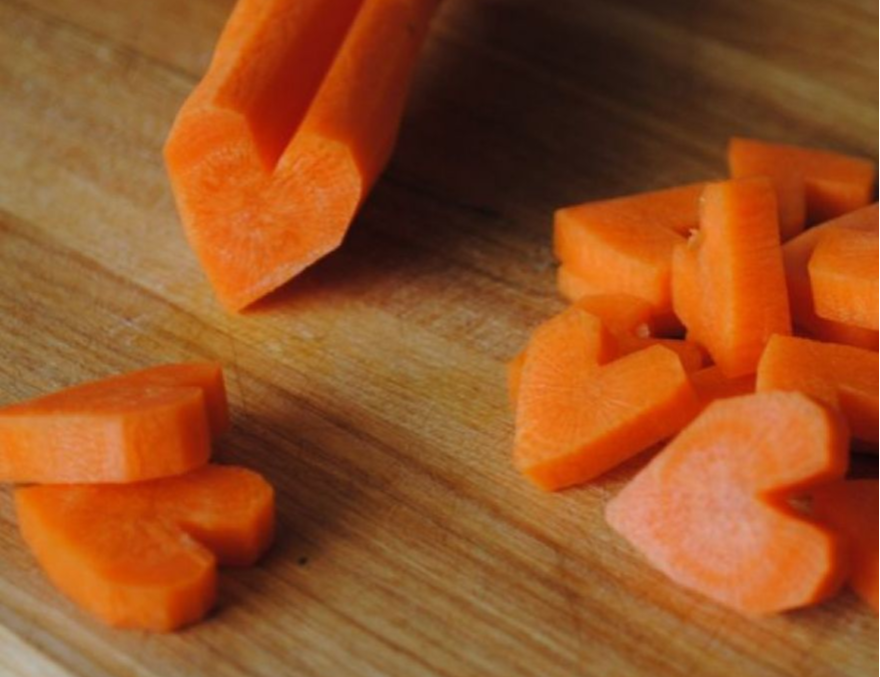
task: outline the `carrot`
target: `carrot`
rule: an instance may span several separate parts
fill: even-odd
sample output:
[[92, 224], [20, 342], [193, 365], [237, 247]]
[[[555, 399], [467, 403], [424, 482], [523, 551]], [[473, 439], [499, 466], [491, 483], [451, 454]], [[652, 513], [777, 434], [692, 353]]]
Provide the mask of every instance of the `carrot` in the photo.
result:
[[696, 399], [677, 355], [662, 346], [653, 346], [606, 364], [602, 363], [611, 342], [599, 318], [575, 306], [539, 327], [528, 345], [520, 379], [514, 448], [514, 465], [538, 486], [549, 491], [586, 482], [671, 435], [688, 421], [696, 410]]
[[729, 145], [728, 158], [732, 178], [759, 176], [771, 177], [778, 199], [780, 232], [782, 241], [789, 240], [803, 230], [805, 223], [819, 223], [867, 205], [871, 200], [876, 175], [873, 163], [867, 160], [832, 152], [742, 138], [732, 138]]
[[848, 582], [851, 588], [876, 611], [878, 610], [878, 482], [875, 478], [832, 483], [817, 489], [812, 493], [813, 514], [821, 521], [827, 524], [845, 536], [849, 542], [852, 566]]
[[566, 272], [560, 272], [560, 288], [565, 296], [575, 296], [584, 287], [593, 293], [627, 294], [641, 298], [651, 304], [655, 314], [662, 316], [671, 313], [670, 276], [673, 249], [698, 222], [698, 198], [705, 184], [695, 184], [675, 188], [584, 204], [557, 210], [554, 222], [554, 247], [556, 255]]
[[754, 393], [756, 377], [751, 374], [728, 379], [716, 364], [708, 367], [693, 371], [689, 375], [691, 383], [704, 407], [716, 400], [723, 399]]
[[799, 393], [763, 393], [714, 402], [648, 465], [607, 506], [606, 517], [610, 525], [647, 558], [649, 562], [674, 581], [737, 610], [752, 614], [765, 614], [815, 603], [836, 591], [846, 574], [845, 545], [832, 531], [803, 517], [787, 501], [804, 491], [843, 476], [847, 464], [846, 427], [834, 413]]
[[854, 229], [878, 234], [878, 204], [868, 206], [806, 230], [783, 245], [783, 254], [793, 323], [799, 330], [816, 339], [877, 350], [878, 344], [878, 332], [839, 323], [819, 317], [814, 311], [812, 290], [808, 270], [808, 262], [823, 235], [837, 228]]
[[758, 391], [783, 390], [802, 392], [830, 406], [840, 409], [847, 420], [853, 437], [868, 442], [878, 443], [878, 387], [878, 370], [880, 363], [877, 352], [854, 347], [814, 341], [808, 339], [782, 336], [772, 336], [759, 362], [756, 387]]
[[809, 261], [808, 268], [815, 310], [820, 317], [874, 331], [878, 331], [878, 305], [880, 298], [878, 291], [878, 256], [880, 252], [878, 245], [878, 234], [851, 229], [836, 229], [828, 232], [821, 237]]
[[773, 189], [768, 179], [759, 178], [735, 180], [708, 185], [702, 195], [700, 229], [687, 243], [676, 248], [673, 260], [673, 303], [675, 311], [687, 329], [689, 338], [704, 346], [727, 377], [736, 377], [754, 372], [766, 341], [773, 333], [790, 334], [790, 319]]
[[185, 472], [206, 463], [210, 455], [210, 435], [222, 433], [230, 425], [221, 370], [217, 364], [194, 364], [166, 365], [76, 386], [39, 398], [0, 409], [0, 481], [26, 483], [131, 482]]
[[209, 70], [180, 110], [165, 147], [166, 163], [184, 228], [220, 301], [230, 310], [240, 310], [284, 283], [339, 245], [357, 210], [390, 157], [416, 58], [439, 0], [239, 0], [220, 39]]
[[209, 465], [187, 474], [128, 485], [65, 485], [28, 487], [15, 491], [15, 500], [22, 536], [54, 585], [76, 603], [109, 625], [166, 632], [201, 619], [215, 603], [217, 565], [250, 566], [267, 548], [272, 538], [274, 515], [273, 489], [258, 474], [242, 468]]
[[704, 366], [705, 354], [702, 348], [694, 342], [687, 340], [625, 335], [618, 338], [619, 353], [625, 355], [653, 346], [661, 346], [675, 353], [686, 372], [690, 373], [699, 370]]

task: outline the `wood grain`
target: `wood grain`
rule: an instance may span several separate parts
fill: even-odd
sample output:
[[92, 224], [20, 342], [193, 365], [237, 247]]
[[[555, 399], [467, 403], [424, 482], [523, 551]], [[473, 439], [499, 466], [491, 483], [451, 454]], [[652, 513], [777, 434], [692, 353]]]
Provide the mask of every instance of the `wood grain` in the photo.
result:
[[546, 496], [530, 488], [510, 468], [511, 419], [507, 409], [503, 366], [537, 322], [562, 307], [554, 291], [548, 227], [553, 208], [567, 203], [723, 175], [723, 143], [734, 132], [877, 155], [877, 6], [866, 0], [710, 0], [589, 0], [446, 0], [421, 65], [395, 157], [341, 250], [244, 316], [221, 313], [181, 235], [160, 161], [161, 144], [177, 108], [204, 68], [230, 0], [0, 0], [0, 404], [114, 372], [180, 359], [218, 359], [226, 363], [235, 421], [218, 457], [255, 467], [279, 487], [280, 538], [261, 567], [223, 574], [220, 609], [206, 622], [170, 637], [101, 628], [52, 590], [20, 542], [7, 489], [0, 494], [0, 672], [16, 675], [146, 676], [344, 675], [584, 675], [827, 676], [876, 674], [878, 621], [848, 592], [821, 607], [763, 620], [741, 618], [669, 584], [605, 527], [601, 508], [631, 474], [637, 462], [586, 488]]

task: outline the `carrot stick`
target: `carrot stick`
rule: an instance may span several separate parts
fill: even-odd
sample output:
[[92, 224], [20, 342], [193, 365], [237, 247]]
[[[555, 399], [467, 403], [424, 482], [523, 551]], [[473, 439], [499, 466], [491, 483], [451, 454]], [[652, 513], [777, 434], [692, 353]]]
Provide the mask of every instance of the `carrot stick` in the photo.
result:
[[851, 229], [836, 229], [828, 232], [821, 237], [809, 261], [808, 269], [816, 314], [823, 318], [873, 331], [878, 331], [878, 305], [880, 301], [878, 290], [878, 256], [880, 252], [878, 245], [878, 234]]
[[194, 363], [161, 366], [80, 385], [39, 398], [0, 409], [0, 481], [26, 483], [131, 482], [185, 472], [206, 463], [210, 455], [210, 435], [223, 433], [230, 423], [221, 371], [219, 365]]
[[847, 443], [845, 426], [834, 413], [799, 393], [763, 393], [714, 402], [659, 454], [609, 504], [605, 513], [610, 525], [647, 558], [650, 563], [679, 584], [707, 596], [720, 603], [749, 614], [765, 614], [815, 603], [836, 591], [847, 573], [844, 543], [832, 531], [808, 520], [787, 502], [804, 491], [842, 477], [847, 467]]
[[211, 66], [178, 115], [165, 148], [166, 163], [184, 228], [220, 301], [230, 310], [240, 310], [284, 283], [339, 245], [354, 215], [390, 157], [415, 61], [438, 0], [240, 0], [220, 39]]
[[273, 490], [257, 473], [241, 468], [209, 465], [187, 474], [128, 485], [65, 485], [28, 487], [15, 491], [15, 500], [22, 536], [53, 584], [77, 604], [109, 625], [168, 632], [201, 619], [216, 601], [216, 565], [250, 566], [267, 548], [272, 539], [274, 516]]
[[673, 261], [673, 302], [675, 311], [688, 330], [688, 338], [704, 346], [728, 378], [754, 373], [764, 346], [771, 334], [790, 334], [790, 320], [773, 189], [768, 180], [759, 178], [737, 180], [711, 184], [704, 190], [701, 207], [700, 229], [687, 243], [676, 248]]
[[812, 493], [813, 512], [817, 519], [829, 525], [847, 538], [852, 565], [848, 583], [855, 592], [878, 612], [878, 482], [875, 478], [831, 483], [817, 489]]
[[728, 158], [732, 178], [767, 176], [773, 181], [778, 199], [781, 240], [787, 241], [802, 231], [806, 223], [813, 224], [828, 220], [867, 205], [871, 200], [876, 174], [873, 163], [868, 160], [832, 152], [742, 138], [732, 138], [729, 145]]

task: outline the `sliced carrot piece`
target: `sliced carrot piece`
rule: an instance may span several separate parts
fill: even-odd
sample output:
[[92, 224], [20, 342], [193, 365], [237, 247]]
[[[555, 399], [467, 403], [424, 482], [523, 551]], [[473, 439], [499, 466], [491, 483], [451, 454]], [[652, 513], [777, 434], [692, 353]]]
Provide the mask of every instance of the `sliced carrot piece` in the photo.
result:
[[230, 310], [240, 310], [284, 283], [339, 245], [350, 223], [390, 156], [414, 65], [438, 0], [241, 0], [228, 21], [208, 72], [180, 110], [165, 148], [166, 163], [185, 230], [220, 301]]
[[604, 328], [596, 317], [575, 307], [539, 327], [528, 346], [520, 380], [513, 464], [542, 489], [554, 490], [588, 481], [674, 433], [692, 417], [697, 407], [696, 400], [678, 356], [662, 346], [654, 346], [603, 365], [597, 364], [596, 353]]
[[803, 230], [805, 223], [819, 223], [867, 205], [871, 200], [876, 174], [873, 163], [868, 160], [832, 152], [742, 138], [732, 138], [729, 145], [728, 157], [732, 178], [742, 178], [756, 176], [769, 176], [775, 187], [778, 199], [780, 233], [783, 241], [787, 241]]
[[704, 346], [726, 375], [732, 377], [753, 373], [764, 346], [771, 334], [790, 334], [790, 319], [773, 189], [768, 179], [756, 178], [710, 184], [704, 191], [701, 206], [700, 229], [686, 244], [676, 248], [673, 263], [673, 298], [675, 311], [688, 330], [688, 338]]
[[789, 505], [788, 500], [801, 492], [843, 476], [847, 462], [847, 435], [839, 416], [800, 393], [763, 393], [714, 402], [659, 454], [609, 504], [605, 513], [610, 525], [646, 557], [651, 564], [678, 583], [737, 610], [752, 614], [765, 614], [807, 605], [822, 600], [837, 590], [846, 574], [845, 544], [832, 531], [808, 520]]
[[852, 566], [848, 582], [854, 591], [877, 612], [878, 608], [878, 481], [873, 478], [832, 483], [817, 489], [812, 493], [813, 514], [820, 520], [844, 535], [849, 542]]
[[219, 368], [214, 365], [167, 365], [160, 367], [84, 384], [29, 401], [0, 409], [0, 481], [26, 483], [131, 482], [185, 472], [205, 464], [210, 456], [211, 419], [218, 432], [229, 424]]
[[584, 204], [557, 210], [554, 223], [554, 246], [556, 255], [566, 269], [579, 278], [573, 285], [567, 273], [560, 273], [560, 288], [571, 293], [575, 291], [577, 282], [583, 281], [594, 292], [628, 294], [649, 301], [656, 314], [663, 315], [671, 311], [670, 284], [671, 257], [673, 249], [698, 222], [698, 198], [705, 184], [695, 184], [680, 187]]
[[880, 300], [878, 285], [880, 247], [878, 243], [878, 234], [852, 229], [835, 229], [827, 232], [820, 239], [809, 261], [808, 268], [815, 310], [820, 317], [874, 331], [878, 331], [878, 304]]
[[656, 345], [663, 346], [676, 354], [686, 372], [695, 372], [703, 367], [705, 360], [705, 353], [701, 347], [694, 342], [687, 340], [625, 335], [618, 338], [619, 351], [622, 356]]
[[83, 608], [112, 626], [167, 632], [200, 619], [211, 609], [216, 596], [216, 565], [250, 566], [267, 548], [272, 539], [274, 518], [274, 492], [261, 476], [243, 468], [209, 465], [187, 474], [128, 485], [69, 485], [28, 487], [15, 491], [15, 502], [22, 535], [53, 584]]
[[867, 442], [878, 442], [878, 387], [878, 370], [880, 366], [877, 353], [856, 347], [819, 342], [802, 338], [774, 336], [769, 341], [758, 366], [756, 387], [758, 391], [782, 390], [802, 392], [830, 406], [840, 409], [846, 418], [853, 436]]
[[756, 380], [755, 375], [751, 374], [732, 378], [727, 377], [716, 364], [711, 366], [691, 372], [689, 376], [692, 384], [700, 399], [703, 406], [707, 406], [714, 401], [754, 393]]

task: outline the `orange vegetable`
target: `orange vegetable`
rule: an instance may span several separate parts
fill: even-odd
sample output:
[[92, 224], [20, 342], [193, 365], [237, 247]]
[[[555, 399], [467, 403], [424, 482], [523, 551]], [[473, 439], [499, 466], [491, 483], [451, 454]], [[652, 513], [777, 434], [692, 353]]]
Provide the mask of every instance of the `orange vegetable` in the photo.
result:
[[602, 365], [614, 343], [597, 317], [575, 306], [539, 327], [528, 345], [520, 379], [514, 450], [514, 465], [540, 488], [551, 490], [586, 482], [676, 432], [695, 414], [697, 401], [678, 356], [662, 346], [654, 346]]
[[339, 245], [356, 212], [390, 157], [416, 58], [438, 0], [239, 0], [219, 41], [210, 68], [178, 114], [165, 148], [165, 159], [185, 230], [220, 301], [230, 310], [240, 310], [284, 283]]
[[846, 418], [853, 436], [867, 442], [878, 442], [878, 387], [878, 370], [880, 366], [877, 353], [869, 350], [793, 337], [774, 336], [769, 341], [758, 366], [757, 391], [784, 390], [802, 392], [830, 406], [840, 409]]
[[185, 472], [206, 463], [210, 455], [210, 433], [220, 434], [229, 427], [229, 417], [221, 370], [219, 365], [194, 363], [161, 366], [81, 385], [29, 401], [0, 409], [0, 481], [25, 483], [130, 482]]
[[848, 458], [845, 427], [834, 413], [799, 393], [763, 393], [714, 402], [648, 465], [608, 504], [606, 516], [611, 526], [647, 558], [651, 564], [678, 583], [740, 611], [752, 614], [765, 614], [807, 605], [825, 598], [837, 590], [846, 574], [845, 544], [832, 531], [808, 520], [787, 502], [804, 491], [843, 476]]
[[554, 249], [565, 272], [560, 272], [559, 282], [562, 293], [570, 298], [580, 296], [582, 290], [593, 293], [626, 294], [641, 298], [648, 302], [656, 315], [668, 316], [671, 311], [670, 278], [672, 251], [698, 223], [698, 198], [705, 184], [694, 184], [680, 187], [584, 204], [557, 210], [554, 224]]
[[690, 381], [700, 399], [702, 405], [706, 406], [715, 400], [724, 399], [754, 393], [756, 379], [752, 374], [731, 378], [726, 377], [720, 368], [716, 364], [705, 368], [693, 371], [689, 375]]
[[878, 610], [878, 482], [875, 478], [832, 483], [815, 490], [812, 495], [813, 512], [816, 518], [829, 525], [847, 538], [852, 566], [848, 581], [853, 590], [876, 611]]
[[753, 373], [765, 343], [773, 333], [790, 334], [790, 320], [773, 189], [768, 180], [759, 178], [737, 180], [711, 184], [704, 191], [701, 206], [700, 229], [687, 243], [676, 248], [673, 261], [673, 302], [675, 311], [688, 330], [688, 338], [704, 346], [728, 378]]
[[783, 242], [803, 231], [805, 223], [819, 223], [867, 205], [871, 200], [876, 175], [873, 163], [867, 160], [832, 152], [742, 138], [733, 138], [730, 142], [728, 153], [731, 175], [735, 178], [766, 176], [772, 179], [778, 198], [780, 232]]
[[808, 263], [820, 239], [831, 230], [839, 228], [855, 229], [876, 234], [878, 230], [878, 204], [868, 206], [806, 230], [782, 246], [793, 324], [809, 336], [822, 340], [876, 350], [878, 346], [878, 332], [847, 325], [821, 318], [814, 312], [813, 295], [808, 272]]
[[256, 473], [241, 468], [208, 465], [192, 473], [128, 485], [72, 485], [27, 487], [14, 492], [21, 533], [50, 580], [76, 603], [109, 625], [166, 632], [201, 619], [213, 605], [216, 588], [216, 565], [250, 566], [267, 548], [272, 538], [274, 515], [273, 489]]
[[874, 331], [878, 331], [878, 305], [880, 298], [878, 291], [878, 256], [880, 252], [878, 245], [878, 234], [852, 229], [835, 229], [829, 231], [821, 237], [809, 261], [808, 268], [815, 310], [820, 317]]

